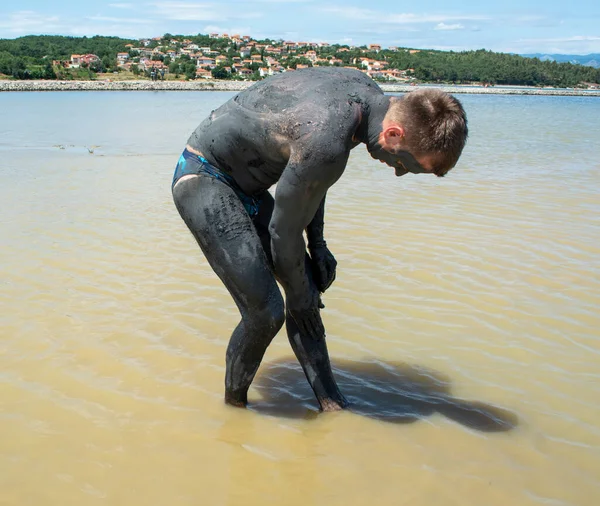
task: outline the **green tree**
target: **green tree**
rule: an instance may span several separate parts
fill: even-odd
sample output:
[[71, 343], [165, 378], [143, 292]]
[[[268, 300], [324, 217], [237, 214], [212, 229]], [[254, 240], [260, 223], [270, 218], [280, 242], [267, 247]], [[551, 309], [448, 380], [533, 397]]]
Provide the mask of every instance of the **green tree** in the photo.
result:
[[188, 80], [192, 80], [195, 79], [196, 75], [196, 66], [194, 63], [190, 62], [184, 65], [183, 72]]
[[218, 66], [211, 70], [211, 73], [214, 79], [228, 79], [229, 77], [229, 72], [222, 67]]

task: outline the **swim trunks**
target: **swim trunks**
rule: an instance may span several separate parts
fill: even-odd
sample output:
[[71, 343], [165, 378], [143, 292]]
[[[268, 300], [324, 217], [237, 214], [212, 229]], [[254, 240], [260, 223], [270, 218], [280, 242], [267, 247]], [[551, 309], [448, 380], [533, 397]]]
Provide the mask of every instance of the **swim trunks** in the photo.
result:
[[256, 217], [262, 199], [259, 197], [255, 197], [248, 195], [240, 188], [232, 177], [208, 162], [205, 158], [190, 151], [186, 148], [183, 152], [178, 161], [174, 174], [172, 184], [172, 188], [181, 177], [192, 174], [197, 175], [204, 174], [223, 182], [233, 190], [240, 199], [251, 218]]

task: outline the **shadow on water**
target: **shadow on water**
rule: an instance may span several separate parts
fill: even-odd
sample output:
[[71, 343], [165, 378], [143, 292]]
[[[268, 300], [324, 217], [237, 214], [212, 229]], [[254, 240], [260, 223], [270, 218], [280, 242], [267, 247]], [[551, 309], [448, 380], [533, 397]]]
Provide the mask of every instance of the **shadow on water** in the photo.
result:
[[[341, 390], [350, 403], [349, 411], [364, 416], [391, 423], [410, 423], [438, 413], [469, 428], [485, 432], [495, 432], [508, 431], [517, 426], [518, 422], [516, 415], [506, 410], [477, 401], [469, 401], [453, 397], [450, 392], [450, 380], [437, 372], [417, 366], [403, 363], [391, 363], [380, 361], [357, 362], [351, 361], [337, 361], [333, 366], [336, 380]], [[256, 412], [280, 417], [310, 419], [318, 416], [318, 404], [296, 359], [285, 359], [264, 364], [252, 385], [261, 393], [261, 400], [251, 401], [249, 408]]]

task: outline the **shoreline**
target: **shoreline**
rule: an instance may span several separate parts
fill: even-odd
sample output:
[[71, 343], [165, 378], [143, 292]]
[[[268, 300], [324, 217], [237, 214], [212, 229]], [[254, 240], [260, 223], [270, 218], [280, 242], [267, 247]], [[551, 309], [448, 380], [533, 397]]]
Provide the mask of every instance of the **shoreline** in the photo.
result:
[[[149, 81], [145, 80], [133, 81], [81, 81], [29, 80], [0, 80], [0, 92], [7, 91], [150, 91], [240, 91], [252, 85], [254, 81]], [[415, 86], [404, 84], [398, 84], [378, 83], [384, 92], [399, 93], [408, 92], [425, 87], [436, 87], [453, 94], [486, 94], [519, 95], [572, 96], [600, 96], [600, 90], [558, 89], [552, 88], [502, 87], [475, 87], [471, 85], [435, 85], [427, 84]]]

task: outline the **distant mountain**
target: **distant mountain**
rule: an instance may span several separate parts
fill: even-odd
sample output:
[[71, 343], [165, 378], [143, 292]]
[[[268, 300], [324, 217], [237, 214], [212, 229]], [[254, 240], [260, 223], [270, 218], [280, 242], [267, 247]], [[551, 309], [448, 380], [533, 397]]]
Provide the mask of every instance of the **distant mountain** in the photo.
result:
[[524, 54], [520, 56], [534, 58], [538, 58], [542, 61], [555, 61], [559, 63], [568, 63], [577, 64], [585, 66], [589, 66], [595, 68], [600, 68], [600, 53], [584, 55], [548, 54], [538, 53], [536, 54]]

